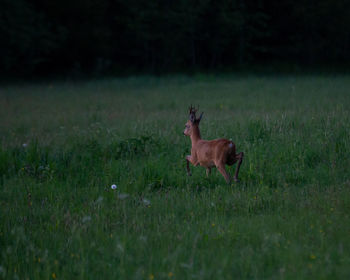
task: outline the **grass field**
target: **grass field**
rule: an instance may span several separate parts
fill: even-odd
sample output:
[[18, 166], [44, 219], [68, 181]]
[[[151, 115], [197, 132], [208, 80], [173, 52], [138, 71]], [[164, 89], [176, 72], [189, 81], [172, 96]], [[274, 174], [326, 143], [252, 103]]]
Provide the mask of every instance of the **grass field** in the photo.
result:
[[[161, 78], [149, 77], [98, 80], [87, 82], [61, 82], [0, 86], [0, 220], [0, 279], [350, 279], [350, 76], [214, 76], [198, 75], [193, 77], [178, 76]], [[186, 177], [185, 157], [190, 151], [190, 139], [182, 135], [190, 103], [199, 105], [204, 114], [200, 127], [203, 139], [212, 139], [222, 137], [231, 138], [245, 155], [240, 174], [241, 182], [227, 185], [219, 172], [215, 171], [207, 179], [204, 168], [191, 166], [193, 177]], [[228, 170], [233, 176], [235, 166]], [[110, 189], [116, 183], [117, 189]]]

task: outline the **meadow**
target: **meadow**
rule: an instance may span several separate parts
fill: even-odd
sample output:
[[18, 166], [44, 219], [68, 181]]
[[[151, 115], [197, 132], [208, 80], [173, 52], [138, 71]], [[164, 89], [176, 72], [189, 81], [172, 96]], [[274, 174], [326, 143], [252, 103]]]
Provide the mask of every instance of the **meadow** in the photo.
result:
[[[113, 78], [89, 81], [62, 81], [0, 85], [0, 279], [329, 279], [349, 279], [350, 275], [350, 76], [346, 75], [211, 75]], [[243, 151], [245, 156], [240, 173], [241, 182], [227, 185], [220, 173], [215, 170], [206, 178], [204, 168], [191, 166], [193, 176], [187, 177], [185, 169], [185, 156], [190, 153], [190, 139], [182, 135], [188, 116], [188, 108], [191, 103], [199, 106], [204, 113], [200, 128], [203, 139], [227, 138], [235, 141], [238, 152]], [[235, 165], [228, 170], [233, 176]]]

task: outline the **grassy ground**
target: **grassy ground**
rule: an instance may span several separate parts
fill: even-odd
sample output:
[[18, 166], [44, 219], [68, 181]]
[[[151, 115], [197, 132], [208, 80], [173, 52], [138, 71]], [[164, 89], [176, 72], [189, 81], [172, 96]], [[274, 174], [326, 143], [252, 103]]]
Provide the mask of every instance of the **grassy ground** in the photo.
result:
[[[311, 76], [245, 77], [232, 75], [158, 78], [143, 77], [82, 82], [61, 82], [33, 85], [14, 85], [0, 88], [0, 220], [0, 278], [9, 279], [281, 279], [346, 279], [350, 277], [350, 138], [350, 77]], [[200, 127], [203, 139], [231, 138], [245, 155], [240, 174], [241, 182], [228, 186], [219, 172], [215, 171], [207, 179], [203, 167], [192, 168], [193, 177], [185, 176], [185, 156], [190, 152], [190, 140], [182, 135], [190, 103], [199, 105], [204, 114]], [[111, 189], [112, 184], [118, 185], [116, 190]]]

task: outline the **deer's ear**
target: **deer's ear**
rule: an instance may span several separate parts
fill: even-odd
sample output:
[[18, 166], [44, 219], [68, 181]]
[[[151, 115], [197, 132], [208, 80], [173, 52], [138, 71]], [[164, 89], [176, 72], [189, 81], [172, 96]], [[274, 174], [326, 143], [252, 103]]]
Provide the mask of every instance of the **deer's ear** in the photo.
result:
[[196, 120], [195, 117], [195, 114], [191, 113], [189, 119], [193, 124]]
[[197, 120], [198, 124], [201, 120], [204, 112], [202, 112], [200, 116]]

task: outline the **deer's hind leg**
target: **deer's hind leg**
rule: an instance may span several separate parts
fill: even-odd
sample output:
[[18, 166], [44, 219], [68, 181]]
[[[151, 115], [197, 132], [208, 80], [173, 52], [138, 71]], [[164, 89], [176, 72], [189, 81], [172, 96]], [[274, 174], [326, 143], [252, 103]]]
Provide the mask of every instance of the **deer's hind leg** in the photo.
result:
[[244, 153], [242, 152], [236, 155], [236, 161], [238, 161], [236, 168], [234, 179], [235, 182], [239, 182], [238, 175], [240, 169], [240, 165], [241, 166], [244, 155]]
[[225, 168], [225, 164], [221, 163], [217, 165], [216, 164], [218, 171], [219, 169], [219, 171], [224, 177], [227, 183], [230, 184], [230, 177]]

